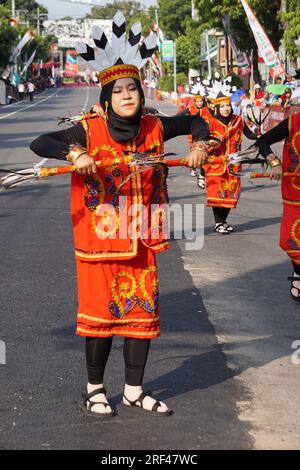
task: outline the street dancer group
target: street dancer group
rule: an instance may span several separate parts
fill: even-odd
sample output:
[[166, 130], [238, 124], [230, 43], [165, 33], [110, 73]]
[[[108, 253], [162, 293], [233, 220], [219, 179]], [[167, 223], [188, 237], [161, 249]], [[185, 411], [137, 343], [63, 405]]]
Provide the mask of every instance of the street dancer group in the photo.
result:
[[[111, 43], [99, 26], [91, 30], [95, 48], [85, 43], [78, 44], [78, 52], [97, 73], [101, 84], [100, 105], [101, 112], [87, 117], [68, 129], [43, 135], [32, 142], [31, 148], [38, 156], [66, 160], [76, 167], [71, 179], [71, 205], [77, 274], [78, 295], [77, 334], [86, 337], [86, 356], [88, 383], [80, 407], [87, 415], [99, 418], [113, 418], [115, 412], [108, 400], [104, 382], [104, 374], [114, 336], [124, 337], [125, 384], [122, 401], [122, 408], [129, 412], [142, 412], [161, 417], [173, 414], [166, 403], [158, 400], [143, 389], [143, 378], [151, 340], [160, 335], [159, 296], [156, 254], [170, 248], [164, 232], [167, 199], [167, 167], [163, 163], [142, 168], [126, 165], [126, 158], [136, 153], [156, 157], [164, 154], [164, 142], [180, 135], [189, 136], [188, 166], [192, 169], [201, 169], [200, 177], [206, 180], [207, 205], [212, 208], [215, 221], [214, 231], [225, 236], [234, 230], [227, 220], [231, 209], [236, 207], [240, 196], [240, 165], [229, 166], [228, 155], [240, 151], [243, 133], [253, 141], [270, 166], [270, 176], [279, 180], [283, 171], [282, 188], [284, 207], [280, 245], [292, 259], [293, 265], [291, 292], [293, 300], [300, 301], [300, 217], [298, 213], [300, 206], [300, 115], [293, 116], [271, 131], [258, 139], [249, 129], [241, 117], [233, 114], [230, 101], [231, 83], [218, 77], [208, 83], [198, 83], [193, 91], [196, 98], [196, 105], [173, 117], [152, 116], [144, 113], [144, 98], [139, 70], [156, 49], [156, 36], [149, 36], [141, 43], [141, 27], [139, 23], [132, 25], [126, 40], [126, 23], [122, 13], [118, 12], [113, 19]], [[281, 139], [286, 139], [282, 163], [272, 152], [269, 146]], [[112, 165], [104, 168], [96, 164], [108, 158], [113, 159]], [[139, 207], [145, 207], [148, 224], [143, 232], [145, 214]], [[285, 172], [296, 173], [295, 177], [285, 176]], [[215, 138], [213, 146], [206, 144], [211, 138]]]

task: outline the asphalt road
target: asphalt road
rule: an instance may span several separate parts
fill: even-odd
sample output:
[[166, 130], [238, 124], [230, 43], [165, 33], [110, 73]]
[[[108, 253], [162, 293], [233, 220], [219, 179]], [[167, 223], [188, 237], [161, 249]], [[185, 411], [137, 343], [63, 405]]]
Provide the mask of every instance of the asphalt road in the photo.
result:
[[[229, 219], [236, 228], [236, 233], [225, 237], [212, 232], [212, 215], [209, 207], [204, 210], [204, 247], [200, 250], [189, 250], [187, 240], [173, 240], [171, 250], [158, 256], [161, 304], [162, 336], [152, 342], [145, 378], [145, 387], [176, 411], [170, 418], [158, 419], [153, 417], [119, 412], [115, 418], [104, 422], [89, 418], [78, 412], [77, 404], [86, 382], [84, 350], [84, 339], [74, 335], [76, 315], [76, 283], [71, 224], [69, 212], [69, 176], [61, 176], [0, 193], [1, 345], [6, 347], [6, 364], [1, 364], [0, 449], [156, 449], [275, 449], [300, 448], [300, 432], [298, 403], [300, 366], [292, 363], [292, 343], [300, 338], [299, 318], [300, 306], [290, 300], [286, 278], [290, 273], [290, 263], [278, 247], [281, 202], [279, 184], [270, 182], [258, 187], [244, 177], [241, 201]], [[57, 117], [80, 113], [98, 100], [98, 88], [50, 90], [36, 98], [33, 106], [28, 102], [0, 108], [0, 165], [6, 168], [29, 167], [41, 160], [29, 150], [29, 144], [37, 135], [57, 129]], [[169, 191], [172, 203], [180, 203], [184, 211], [197, 203], [199, 215], [205, 203], [205, 196], [185, 169], [171, 169], [169, 180]], [[119, 409], [124, 379], [122, 340], [116, 337], [107, 368], [105, 384], [112, 401]], [[184, 155], [187, 149], [186, 138], [181, 137], [167, 143], [166, 150]], [[170, 115], [177, 111], [171, 104], [148, 102]], [[54, 165], [58, 162], [48, 160], [42, 164]]]

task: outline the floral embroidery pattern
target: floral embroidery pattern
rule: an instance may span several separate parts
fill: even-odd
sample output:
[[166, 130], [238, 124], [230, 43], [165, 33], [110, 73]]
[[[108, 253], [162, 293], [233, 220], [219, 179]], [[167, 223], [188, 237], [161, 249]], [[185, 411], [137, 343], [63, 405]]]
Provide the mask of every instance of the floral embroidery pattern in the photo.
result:
[[[85, 184], [88, 190], [84, 197], [86, 206], [92, 213], [91, 224], [95, 233], [102, 239], [108, 238], [116, 234], [120, 226], [120, 220], [119, 213], [120, 209], [119, 204], [119, 198], [122, 194], [121, 191], [117, 191], [117, 187], [124, 179], [122, 171], [118, 168], [110, 167], [111, 172], [107, 172], [104, 174], [105, 186], [99, 175], [93, 177], [89, 176], [85, 179]], [[105, 202], [106, 206], [102, 206]], [[110, 208], [109, 206], [114, 206]]]
[[287, 242], [288, 247], [293, 250], [300, 250], [300, 219], [297, 219], [294, 223], [291, 230], [291, 238], [287, 239], [286, 244]]
[[153, 185], [153, 192], [151, 198], [151, 204], [157, 204], [164, 203], [164, 204], [169, 202], [167, 187], [167, 183], [168, 169], [165, 165], [161, 165], [153, 171], [152, 183]]
[[218, 195], [219, 198], [224, 199], [228, 198], [235, 199], [239, 199], [240, 195], [239, 188], [239, 182], [237, 181], [225, 181], [223, 180], [219, 186]]
[[151, 266], [143, 270], [137, 281], [134, 275], [126, 271], [121, 271], [116, 275], [111, 284], [112, 300], [109, 304], [109, 309], [112, 315], [118, 318], [124, 317], [138, 306], [148, 313], [154, 316], [158, 307], [158, 300], [159, 296], [157, 270], [156, 266]]
[[86, 186], [88, 190], [86, 193], [84, 197], [86, 207], [91, 211], [91, 212], [96, 211], [97, 206], [98, 206], [103, 203], [105, 195], [105, 189], [102, 180], [98, 177], [94, 178], [90, 176], [88, 176], [85, 181]]
[[[299, 172], [300, 166], [300, 157], [299, 153], [297, 149], [300, 148], [300, 131], [299, 131], [297, 132], [296, 132], [291, 141], [288, 145], [288, 154], [289, 158], [288, 171], [291, 172]], [[290, 179], [290, 183], [293, 189], [300, 190], [300, 182], [299, 184], [300, 179], [296, 177]]]

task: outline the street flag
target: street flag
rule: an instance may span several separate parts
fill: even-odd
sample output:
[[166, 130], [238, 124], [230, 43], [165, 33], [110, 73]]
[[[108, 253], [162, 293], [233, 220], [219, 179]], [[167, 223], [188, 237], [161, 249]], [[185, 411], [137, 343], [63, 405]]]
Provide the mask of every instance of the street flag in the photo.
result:
[[19, 42], [15, 49], [13, 53], [13, 57], [18, 57], [20, 54], [24, 46], [31, 40], [35, 37], [35, 34], [33, 32], [29, 31], [28, 30]]
[[24, 67], [21, 73], [21, 76], [26, 72], [28, 68], [31, 64], [32, 63], [36, 53], [36, 50], [35, 50], [30, 57], [24, 66]]
[[256, 42], [260, 53], [265, 63], [269, 68], [270, 75], [274, 77], [284, 74], [285, 70], [283, 65], [277, 55], [275, 50], [270, 41], [262, 26], [258, 20], [255, 14], [249, 5], [246, 0], [240, 0], [243, 6], [245, 11]]
[[156, 73], [157, 73], [157, 75], [161, 76], [161, 70], [159, 62], [156, 56], [155, 55], [154, 53], [153, 55], [150, 59], [150, 61], [152, 64]]
[[164, 40], [164, 36], [163, 32], [155, 22], [153, 20], [153, 29], [157, 35], [160, 42], [161, 44]]
[[237, 48], [236, 44], [230, 29], [230, 19], [229, 15], [225, 14], [222, 14], [222, 22], [225, 30], [226, 30], [232, 51], [238, 67], [240, 76], [243, 77], [251, 74], [251, 66], [250, 62], [246, 53], [241, 51]]

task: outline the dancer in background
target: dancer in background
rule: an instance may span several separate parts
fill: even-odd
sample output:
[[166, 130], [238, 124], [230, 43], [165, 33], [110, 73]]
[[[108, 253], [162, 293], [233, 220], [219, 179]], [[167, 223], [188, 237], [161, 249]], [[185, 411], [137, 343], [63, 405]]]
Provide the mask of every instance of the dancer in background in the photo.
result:
[[[222, 81], [217, 73], [216, 78], [207, 89], [209, 98], [213, 100], [215, 107], [215, 116], [209, 118], [209, 125], [211, 134], [221, 140], [221, 144], [211, 152], [211, 156], [222, 157], [220, 164], [204, 164], [206, 179], [207, 192], [206, 190], [207, 205], [212, 208], [215, 221], [214, 231], [221, 234], [229, 234], [235, 230], [227, 221], [231, 209], [236, 208], [240, 195], [241, 186], [240, 177], [234, 175], [229, 171], [228, 158], [229, 154], [239, 151], [241, 147], [243, 133], [250, 139], [256, 140], [256, 136], [250, 130], [244, 122], [241, 116], [237, 116], [233, 114], [230, 97], [234, 88], [231, 88], [231, 76]], [[237, 172], [241, 169], [238, 165], [233, 168]]]
[[[205, 98], [205, 88], [202, 83], [200, 77], [198, 77], [196, 83], [191, 87], [190, 91], [190, 95], [193, 95], [194, 103], [188, 106], [177, 115], [182, 116], [188, 115], [193, 116], [200, 116], [204, 118], [203, 113], [208, 121], [207, 116], [211, 114], [204, 111], [207, 105]], [[192, 168], [190, 172], [190, 176], [197, 177], [197, 183], [200, 189], [205, 189], [205, 173], [202, 167], [199, 169], [199, 176], [196, 168]], [[192, 144], [192, 135], [188, 135], [188, 143], [190, 147]]]

